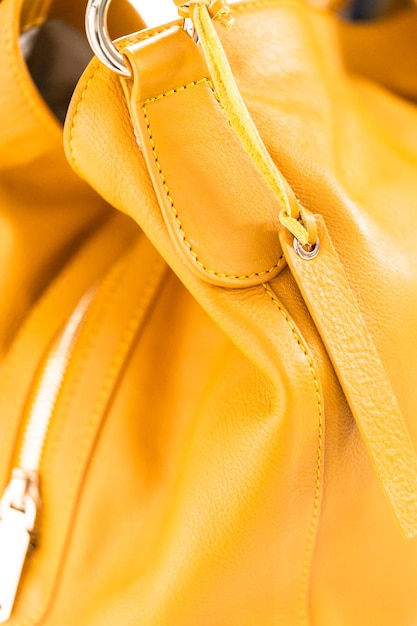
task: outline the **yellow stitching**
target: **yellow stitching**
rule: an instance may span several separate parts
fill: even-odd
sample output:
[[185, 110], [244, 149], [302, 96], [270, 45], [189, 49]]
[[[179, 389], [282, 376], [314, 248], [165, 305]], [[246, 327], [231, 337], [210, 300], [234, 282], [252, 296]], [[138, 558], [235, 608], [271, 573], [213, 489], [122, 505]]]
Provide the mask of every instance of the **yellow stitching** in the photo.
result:
[[268, 288], [266, 284], [263, 284], [264, 289], [288, 324], [297, 343], [305, 356], [314, 381], [315, 392], [318, 404], [318, 443], [316, 477], [314, 500], [314, 508], [309, 530], [302, 572], [300, 581], [299, 600], [299, 618], [300, 624], [308, 624], [307, 607], [307, 588], [312, 555], [314, 541], [314, 537], [317, 525], [320, 501], [321, 483], [321, 474], [323, 443], [323, 409], [317, 373], [312, 359], [297, 333], [293, 323], [274, 295]]
[[[48, 610], [50, 603], [58, 584], [58, 578], [62, 571], [62, 563], [65, 556], [67, 539], [69, 535], [67, 534], [64, 542], [59, 542], [59, 547], [54, 549], [52, 556], [45, 571], [44, 580], [45, 583], [41, 603], [34, 615], [23, 621], [21, 626], [29, 626], [43, 617]], [[89, 335], [89, 341], [87, 347], [84, 351], [80, 366], [75, 379], [73, 387], [66, 402], [63, 407], [63, 415], [68, 414], [79, 383], [85, 370], [85, 364], [91, 353], [94, 342], [100, 331], [101, 325], [105, 320], [122, 282], [113, 279], [109, 286], [117, 285], [111, 292], [107, 291], [105, 300], [100, 310], [100, 316], [98, 322], [95, 327], [93, 336]], [[63, 512], [64, 516], [69, 515], [68, 522], [68, 532], [71, 532], [73, 524], [74, 506], [77, 489], [76, 480], [74, 476], [75, 469], [68, 484], [67, 494], [70, 496], [66, 498], [65, 508]], [[127, 264], [129, 257], [124, 259], [120, 267], [118, 267], [117, 276], [123, 276], [123, 267]], [[80, 460], [82, 448], [80, 447], [75, 465], [76, 470], [79, 474], [79, 467], [82, 465]], [[44, 531], [47, 536], [49, 528], [44, 521]], [[85, 445], [86, 437], [83, 437], [83, 444]], [[89, 424], [91, 429], [91, 420]]]
[[[59, 547], [54, 552], [45, 577], [49, 589], [47, 601], [49, 603], [60, 584], [64, 564], [68, 551], [68, 540], [74, 533], [75, 506], [77, 498], [83, 491], [85, 487], [85, 476], [82, 471], [82, 467], [88, 466], [94, 444], [92, 439], [101, 428], [107, 417], [108, 404], [111, 399], [112, 389], [118, 386], [118, 378], [128, 358], [130, 348], [135, 340], [146, 312], [155, 296], [156, 291], [165, 270], [166, 264], [160, 256], [153, 267], [157, 268], [150, 277], [140, 301], [135, 307], [124, 332], [120, 340], [103, 382], [96, 398], [93, 409], [83, 433], [68, 485], [66, 503], [63, 514], [67, 522], [65, 540], [59, 541]], [[71, 389], [61, 409], [63, 416], [70, 413], [73, 400], [77, 394], [78, 388], [85, 372], [86, 365], [94, 350], [94, 345], [103, 326], [114, 308], [118, 293], [127, 283], [119, 279], [126, 276], [124, 269], [137, 249], [133, 247], [121, 261], [115, 272], [112, 268], [110, 275], [111, 279], [104, 287], [107, 291], [100, 307], [98, 320], [94, 330], [94, 334], [89, 336], [78, 366], [78, 370]], [[39, 613], [39, 618], [45, 613], [45, 608]]]
[[[86, 429], [82, 434], [82, 439], [75, 460], [71, 475], [67, 484], [67, 495], [64, 508], [62, 512], [64, 519], [67, 519], [67, 531], [64, 540], [59, 542], [52, 555], [46, 571], [45, 579], [46, 583], [45, 587], [50, 590], [46, 593], [46, 605], [38, 615], [38, 619], [44, 614], [57, 588], [62, 570], [62, 565], [65, 558], [67, 542], [73, 527], [74, 505], [77, 495], [81, 492], [79, 475], [81, 467], [86, 460], [84, 449], [88, 444], [89, 433], [95, 425], [95, 413], [89, 419]], [[131, 252], [110, 273], [111, 279], [110, 284], [105, 282], [106, 291], [104, 301], [100, 306], [98, 318], [93, 332], [89, 335], [87, 343], [79, 359], [76, 375], [60, 410], [64, 417], [70, 414], [74, 397], [77, 395], [78, 387], [85, 373], [85, 368], [93, 350], [95, 342], [105, 321], [117, 298], [117, 294], [123, 284], [122, 280], [118, 279], [124, 276], [123, 269], [128, 262]], [[48, 527], [44, 520], [44, 533], [48, 533]], [[91, 453], [91, 445], [90, 450], [86, 450], [86, 454]], [[49, 446], [53, 451], [52, 441]], [[45, 475], [49, 469], [45, 467]], [[88, 314], [91, 315], [91, 308]]]
[[206, 77], [197, 80], [170, 90], [157, 96], [149, 98], [145, 101], [143, 107], [150, 103], [152, 103], [169, 96], [183, 91], [190, 87], [197, 86], [206, 82], [210, 84], [210, 79]]
[[[182, 224], [165, 181], [155, 148], [151, 131], [150, 123], [148, 118], [145, 105], [177, 92], [182, 91], [186, 88], [207, 82], [215, 98], [219, 102], [217, 94], [209, 78], [205, 78], [172, 90], [154, 98], [147, 99], [143, 106], [143, 110], [148, 130], [149, 138], [152, 148], [152, 152], [162, 180], [167, 197], [179, 228], [180, 233], [184, 244], [188, 249], [198, 266], [206, 273], [222, 278], [226, 278], [232, 280], [245, 280], [270, 274], [280, 267], [283, 259], [283, 255], [280, 256], [276, 264], [267, 270], [262, 271], [240, 276], [234, 275], [230, 275], [206, 268], [193, 249], [191, 244], [187, 239], [185, 233], [182, 228]], [[100, 63], [88, 80], [77, 104], [76, 110], [72, 120], [69, 143], [71, 156], [73, 161], [74, 169], [80, 173], [80, 169], [75, 156], [74, 143], [74, 135], [77, 117], [92, 81], [95, 79], [102, 67]], [[141, 33], [134, 37], [123, 41], [122, 47], [139, 42], [166, 31], [174, 25], [170, 24], [159, 29]], [[282, 4], [276, 0], [258, 0], [258, 1], [240, 5], [233, 6], [233, 10], [242, 11], [264, 5], [278, 5]]]
[[157, 96], [149, 98], [143, 103], [142, 108], [147, 129], [152, 152], [162, 183], [164, 189], [176, 223], [183, 242], [185, 246], [197, 265], [206, 273], [212, 275], [222, 278], [234, 280], [245, 280], [267, 275], [278, 269], [281, 264], [283, 259], [283, 255], [280, 256], [276, 264], [269, 269], [258, 272], [254, 272], [248, 275], [231, 275], [208, 268], [200, 261], [197, 254], [194, 250], [183, 229], [183, 225], [173, 199], [160, 163], [152, 133], [151, 124], [147, 112], [146, 105], [156, 102], [164, 98], [168, 97], [192, 87], [207, 83], [213, 93], [214, 97], [219, 100], [209, 78], [206, 77], [170, 90]]
[[[170, 205], [173, 212], [184, 244], [199, 267], [208, 274], [227, 279], [234, 280], [246, 280], [270, 274], [280, 267], [283, 259], [283, 255], [280, 256], [277, 263], [269, 269], [258, 272], [254, 272], [248, 275], [230, 275], [207, 268], [199, 259], [192, 247], [192, 244], [188, 241], [180, 219], [160, 165], [152, 135], [150, 122], [147, 116], [146, 106], [145, 105], [185, 90], [186, 88], [207, 82], [217, 100], [217, 96], [208, 78], [204, 78], [197, 81], [184, 85], [155, 97], [147, 99], [143, 106], [143, 110], [148, 131], [149, 138], [152, 148], [152, 152]], [[75, 157], [74, 142], [74, 136], [79, 112], [92, 82], [96, 78], [103, 66], [100, 63], [88, 80], [78, 102], [72, 121], [69, 144], [72, 161], [75, 170], [80, 173], [80, 168]]]

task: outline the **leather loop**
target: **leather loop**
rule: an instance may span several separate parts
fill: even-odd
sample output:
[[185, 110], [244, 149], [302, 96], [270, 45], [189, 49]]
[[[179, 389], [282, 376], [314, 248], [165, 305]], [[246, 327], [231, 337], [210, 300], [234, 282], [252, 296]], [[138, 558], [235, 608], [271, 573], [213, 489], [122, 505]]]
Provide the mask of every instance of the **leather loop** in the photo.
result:
[[[123, 49], [132, 70], [133, 79], [122, 81], [129, 104], [132, 119], [157, 195], [161, 209], [172, 239], [186, 265], [206, 281], [225, 287], [248, 287], [263, 282], [278, 274], [283, 266], [280, 252], [278, 206], [274, 195], [229, 123], [208, 74], [207, 66], [198, 48], [184, 30], [174, 27], [156, 36]], [[168, 57], [175, 68], [173, 72], [162, 71]], [[204, 124], [200, 112], [204, 110]], [[190, 141], [184, 141], [184, 137], [191, 137]]]
[[302, 246], [314, 246], [317, 240], [317, 226], [314, 215], [306, 209], [301, 204], [299, 205], [300, 211], [299, 219], [296, 219], [286, 213], [284, 210], [280, 212], [279, 218], [282, 225], [299, 241]]

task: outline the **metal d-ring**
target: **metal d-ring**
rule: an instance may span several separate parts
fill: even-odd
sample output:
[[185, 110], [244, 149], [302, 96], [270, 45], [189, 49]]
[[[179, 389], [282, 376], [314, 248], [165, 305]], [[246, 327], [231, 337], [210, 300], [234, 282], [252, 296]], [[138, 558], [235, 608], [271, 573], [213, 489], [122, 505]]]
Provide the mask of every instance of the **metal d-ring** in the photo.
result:
[[130, 72], [127, 66], [123, 56], [114, 45], [110, 37], [107, 27], [107, 16], [108, 10], [111, 0], [88, 0], [85, 23], [87, 37], [91, 47], [97, 57], [108, 67], [114, 71], [124, 76], [130, 76]]

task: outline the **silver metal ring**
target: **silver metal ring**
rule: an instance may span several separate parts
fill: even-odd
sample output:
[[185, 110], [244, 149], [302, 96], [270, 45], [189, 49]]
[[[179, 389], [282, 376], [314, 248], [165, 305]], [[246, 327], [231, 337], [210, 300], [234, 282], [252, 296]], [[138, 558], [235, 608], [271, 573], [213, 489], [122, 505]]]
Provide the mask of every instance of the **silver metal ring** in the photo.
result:
[[110, 37], [107, 27], [107, 16], [108, 10], [111, 0], [88, 0], [85, 23], [87, 38], [92, 49], [97, 57], [108, 67], [114, 71], [124, 76], [130, 76], [130, 72], [126, 64], [123, 56], [115, 47]]
[[318, 254], [320, 250], [320, 242], [318, 238], [316, 240], [313, 247], [310, 250], [303, 246], [297, 238], [294, 238], [294, 244], [293, 242], [295, 252], [304, 260], [311, 260], [315, 258]]

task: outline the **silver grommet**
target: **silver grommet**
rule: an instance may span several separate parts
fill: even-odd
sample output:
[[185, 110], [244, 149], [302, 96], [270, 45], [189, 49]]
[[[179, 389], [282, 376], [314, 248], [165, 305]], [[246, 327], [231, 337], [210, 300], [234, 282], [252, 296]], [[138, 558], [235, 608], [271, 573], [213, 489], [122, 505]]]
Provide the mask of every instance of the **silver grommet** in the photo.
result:
[[87, 38], [92, 49], [97, 57], [108, 67], [114, 71], [124, 76], [130, 76], [130, 72], [126, 64], [123, 56], [115, 47], [110, 37], [107, 27], [107, 16], [108, 10], [111, 0], [89, 0], [87, 6], [85, 23]]
[[317, 237], [316, 241], [313, 246], [309, 249], [301, 244], [297, 238], [295, 238], [293, 243], [295, 252], [304, 260], [311, 260], [315, 258], [319, 254], [320, 248], [320, 242]]

